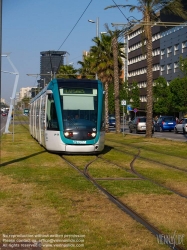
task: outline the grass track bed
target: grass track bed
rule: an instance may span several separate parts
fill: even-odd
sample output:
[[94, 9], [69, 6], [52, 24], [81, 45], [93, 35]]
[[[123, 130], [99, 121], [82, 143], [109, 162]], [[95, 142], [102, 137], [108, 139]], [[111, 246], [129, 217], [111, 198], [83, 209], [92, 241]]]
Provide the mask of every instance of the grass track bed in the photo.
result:
[[145, 161], [141, 160], [136, 160], [136, 162], [134, 164], [135, 170], [139, 173], [146, 177], [158, 182], [159, 183], [163, 184], [180, 192], [187, 196], [187, 173], [184, 173], [175, 169], [172, 169], [168, 167], [162, 166], [158, 164], [151, 164]]
[[90, 173], [93, 178], [105, 178], [109, 177], [114, 178], [120, 178], [118, 177], [125, 178], [137, 177], [134, 174], [127, 172], [115, 165], [110, 163], [104, 162], [102, 160], [98, 160], [98, 161], [91, 165], [88, 169], [89, 175]]
[[110, 134], [107, 136], [108, 142], [106, 139], [106, 143], [117, 143], [119, 147], [121, 143], [124, 147], [138, 149], [144, 149], [148, 151], [152, 151], [158, 154], [163, 154], [177, 157], [187, 159], [187, 155], [186, 150], [187, 147], [185, 142], [179, 142], [156, 138], [150, 138], [148, 139], [144, 137], [136, 136], [134, 134], [133, 138], [131, 138], [132, 136], [131, 135], [127, 135], [124, 137], [118, 138], [116, 141], [116, 137], [115, 134]]
[[[3, 148], [1, 156], [0, 179], [1, 186], [0, 199], [0, 212], [1, 216], [0, 227], [0, 233], [15, 234], [85, 234], [85, 245], [84, 249], [135, 250], [150, 249], [152, 250], [169, 249], [168, 247], [157, 243], [157, 239], [140, 224], [133, 220], [114, 205], [89, 182], [75, 170], [71, 167], [57, 155], [46, 152], [28, 133], [28, 125], [15, 125], [15, 131], [14, 142], [12, 142], [12, 135], [3, 135], [1, 139]], [[116, 181], [100, 181], [105, 187], [113, 192], [137, 211], [153, 222], [157, 223], [164, 233], [170, 233], [172, 236], [176, 229], [177, 234], [183, 234], [187, 235], [186, 220], [186, 201], [179, 197], [147, 181], [133, 180]], [[95, 176], [101, 177], [130, 177], [135, 175], [128, 172], [131, 169], [129, 165], [133, 158], [130, 152], [137, 153], [137, 148], [128, 148], [128, 144], [141, 144], [144, 139], [129, 138], [124, 138], [115, 134], [115, 138], [124, 143], [125, 154], [112, 150], [110, 146], [102, 155], [105, 159], [124, 167], [124, 171], [113, 164], [105, 163], [100, 159], [95, 161], [88, 167], [88, 171]], [[94, 160], [96, 156], [65, 156], [82, 170], [88, 162]], [[117, 144], [112, 146], [122, 148], [122, 145]], [[187, 247], [186, 238], [184, 242], [186, 249]], [[107, 134], [106, 139], [112, 136]]]

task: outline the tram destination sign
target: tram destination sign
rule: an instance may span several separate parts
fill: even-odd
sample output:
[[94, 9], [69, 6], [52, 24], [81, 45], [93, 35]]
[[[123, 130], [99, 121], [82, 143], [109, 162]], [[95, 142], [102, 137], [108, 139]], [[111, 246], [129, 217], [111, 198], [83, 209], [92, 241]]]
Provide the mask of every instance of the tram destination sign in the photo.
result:
[[85, 88], [87, 89], [79, 88], [64, 88], [63, 91], [64, 94], [93, 94], [93, 89], [89, 89]]

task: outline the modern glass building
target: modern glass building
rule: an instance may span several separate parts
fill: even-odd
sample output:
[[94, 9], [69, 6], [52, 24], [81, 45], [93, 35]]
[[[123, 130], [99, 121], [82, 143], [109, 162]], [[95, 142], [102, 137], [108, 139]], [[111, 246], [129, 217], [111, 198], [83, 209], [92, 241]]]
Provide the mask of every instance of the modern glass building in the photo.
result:
[[64, 65], [64, 57], [66, 56], [67, 52], [65, 51], [55, 51], [52, 50], [48, 51], [44, 51], [40, 52], [40, 74], [41, 74], [39, 82], [38, 80], [38, 85], [42, 88], [47, 84], [48, 84], [51, 79], [57, 72], [61, 65]]

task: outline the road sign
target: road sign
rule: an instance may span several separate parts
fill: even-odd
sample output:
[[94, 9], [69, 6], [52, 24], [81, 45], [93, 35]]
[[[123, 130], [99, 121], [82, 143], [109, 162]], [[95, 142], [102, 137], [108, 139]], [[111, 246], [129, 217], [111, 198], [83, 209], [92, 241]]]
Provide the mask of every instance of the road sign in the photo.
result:
[[126, 104], [126, 100], [122, 100], [121, 103], [122, 106], [125, 106]]
[[127, 105], [127, 111], [132, 111], [132, 106], [131, 105]]
[[137, 108], [134, 108], [133, 112], [134, 111], [135, 114], [138, 110]]

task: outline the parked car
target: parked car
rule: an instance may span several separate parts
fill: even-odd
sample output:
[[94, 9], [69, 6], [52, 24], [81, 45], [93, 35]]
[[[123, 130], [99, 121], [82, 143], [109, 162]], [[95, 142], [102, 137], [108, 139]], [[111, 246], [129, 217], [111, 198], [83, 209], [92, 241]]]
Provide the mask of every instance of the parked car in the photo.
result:
[[[144, 116], [138, 116], [136, 117], [131, 121], [128, 123], [129, 128], [129, 132], [132, 133], [134, 131], [136, 133], [142, 132], [146, 132], [146, 117]], [[152, 131], [153, 132], [154, 132], [153, 128]]]
[[6, 113], [2, 113], [2, 116], [7, 116], [7, 114]]
[[109, 117], [109, 127], [116, 127], [116, 121], [115, 117]]
[[154, 123], [154, 131], [162, 132], [167, 130], [171, 131], [172, 129], [173, 131], [176, 124], [176, 120], [175, 117], [171, 116], [162, 116], [158, 118], [157, 122]]
[[182, 118], [179, 122], [179, 123], [175, 125], [174, 130], [175, 133], [181, 132], [185, 134], [187, 133], [187, 118]]

